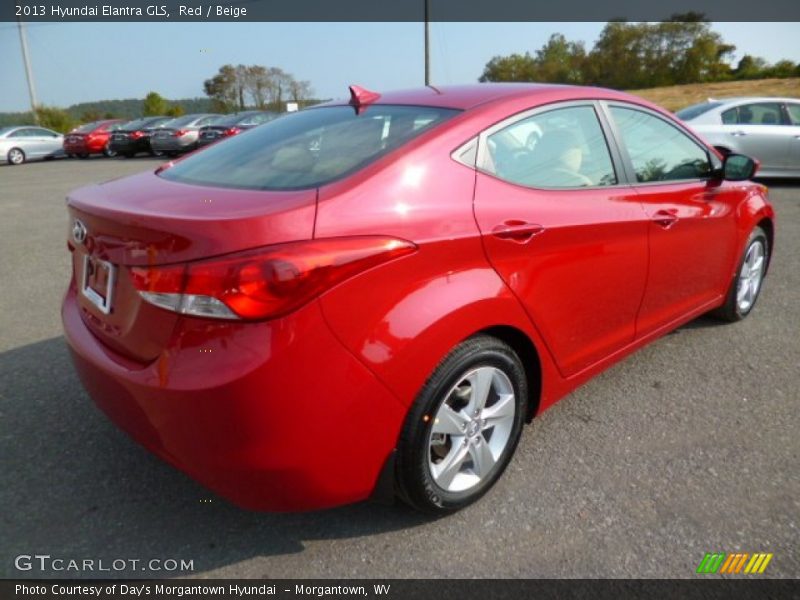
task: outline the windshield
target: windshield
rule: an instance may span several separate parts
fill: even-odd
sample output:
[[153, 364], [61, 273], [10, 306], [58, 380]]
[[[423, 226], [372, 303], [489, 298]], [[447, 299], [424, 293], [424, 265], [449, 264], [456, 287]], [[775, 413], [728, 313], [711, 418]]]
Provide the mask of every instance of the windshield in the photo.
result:
[[161, 173], [163, 178], [187, 183], [239, 188], [280, 190], [315, 187], [360, 169], [459, 112], [453, 109], [432, 107], [373, 105], [358, 115], [352, 106], [337, 106], [309, 109], [276, 119], [188, 158]]
[[88, 123], [82, 125], [72, 131], [78, 133], [87, 133], [92, 131], [98, 127], [103, 121], [97, 121]]
[[721, 102], [703, 102], [705, 103], [696, 104], [683, 109], [675, 113], [677, 117], [684, 121], [693, 119], [721, 105]]

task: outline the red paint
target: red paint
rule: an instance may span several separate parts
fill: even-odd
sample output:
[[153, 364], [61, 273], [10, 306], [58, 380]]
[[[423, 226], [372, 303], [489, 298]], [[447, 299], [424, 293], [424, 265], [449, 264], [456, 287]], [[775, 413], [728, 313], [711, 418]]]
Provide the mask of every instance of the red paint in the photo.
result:
[[123, 120], [117, 119], [97, 121], [97, 126], [90, 131], [78, 133], [74, 131], [64, 135], [63, 150], [68, 154], [80, 155], [97, 154], [102, 154], [107, 145], [110, 137], [109, 126], [123, 122]]
[[[499, 327], [516, 330], [532, 343], [538, 354], [541, 394], [532, 400], [539, 412], [630, 352], [721, 303], [753, 225], [774, 216], [762, 186], [748, 182], [684, 182], [665, 185], [631, 185], [554, 192], [517, 187], [454, 161], [451, 152], [504, 117], [543, 104], [585, 98], [621, 100], [656, 110], [683, 128], [667, 113], [642, 100], [614, 91], [556, 86], [480, 85], [384, 94], [370, 102], [455, 107], [464, 112], [354, 174], [318, 189], [276, 192], [213, 188], [174, 183], [150, 172], [85, 188], [69, 195], [70, 215], [83, 221], [89, 233], [83, 245], [70, 244], [76, 274], [86, 253], [119, 266], [112, 314], [104, 315], [78, 293], [74, 276], [62, 309], [66, 334], [80, 377], [98, 406], [142, 444], [213, 489], [244, 507], [274, 510], [315, 509], [368, 498], [396, 441], [409, 406], [433, 369], [456, 344], [479, 331]], [[277, 317], [244, 322], [185, 316], [144, 303], [136, 290], [136, 273], [205, 264], [240, 264], [238, 254], [256, 249], [261, 253], [363, 237], [376, 236], [414, 243], [415, 251], [321, 283], [303, 302]]]

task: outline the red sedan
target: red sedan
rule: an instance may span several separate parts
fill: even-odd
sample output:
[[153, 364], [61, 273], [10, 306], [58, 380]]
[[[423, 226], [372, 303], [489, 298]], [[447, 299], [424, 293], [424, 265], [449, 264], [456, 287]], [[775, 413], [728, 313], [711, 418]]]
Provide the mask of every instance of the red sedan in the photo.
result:
[[758, 297], [773, 247], [774, 215], [764, 186], [749, 181], [757, 165], [742, 154], [722, 157], [665, 111], [637, 97], [597, 88], [490, 84], [378, 94], [352, 87], [351, 98], [288, 115], [157, 170], [80, 189], [69, 196], [73, 274], [61, 314], [78, 375], [96, 403], [112, 420], [150, 450], [240, 506], [268, 510], [318, 509], [392, 493], [425, 512], [447, 513], [475, 501], [494, 484], [512, 457], [524, 424], [586, 380], [642, 346], [706, 312], [734, 322], [749, 315]]
[[64, 136], [63, 149], [68, 156], [77, 156], [81, 158], [87, 158], [92, 154], [102, 154], [108, 157], [116, 156], [116, 152], [110, 147], [110, 135], [113, 130], [125, 121], [119, 119], [111, 119], [87, 123], [76, 128]]

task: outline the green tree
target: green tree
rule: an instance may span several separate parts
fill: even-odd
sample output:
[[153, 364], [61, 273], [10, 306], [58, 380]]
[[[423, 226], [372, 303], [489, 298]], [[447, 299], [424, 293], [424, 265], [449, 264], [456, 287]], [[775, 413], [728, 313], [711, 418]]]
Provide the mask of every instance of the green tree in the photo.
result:
[[787, 78], [796, 76], [799, 65], [795, 65], [791, 60], [781, 60], [776, 63], [767, 69], [767, 76], [778, 78]]
[[86, 110], [81, 114], [80, 119], [81, 122], [86, 123], [100, 120], [102, 119], [102, 115], [99, 111], [95, 110]]
[[158, 116], [165, 115], [169, 109], [169, 104], [162, 96], [155, 92], [148, 93], [143, 102], [142, 111], [143, 116]]
[[41, 126], [63, 133], [70, 131], [74, 126], [72, 119], [66, 111], [57, 107], [37, 106], [36, 111], [38, 122]]
[[745, 54], [739, 61], [734, 72], [735, 79], [754, 79], [763, 78], [768, 67], [767, 61], [763, 58]]
[[185, 111], [183, 107], [179, 104], [174, 104], [168, 108], [163, 114], [167, 116], [174, 117], [178, 117], [184, 115]]
[[517, 53], [507, 56], [495, 56], [487, 63], [482, 74], [479, 79], [480, 82], [528, 82], [536, 80], [537, 68], [535, 59], [528, 52], [523, 55]]

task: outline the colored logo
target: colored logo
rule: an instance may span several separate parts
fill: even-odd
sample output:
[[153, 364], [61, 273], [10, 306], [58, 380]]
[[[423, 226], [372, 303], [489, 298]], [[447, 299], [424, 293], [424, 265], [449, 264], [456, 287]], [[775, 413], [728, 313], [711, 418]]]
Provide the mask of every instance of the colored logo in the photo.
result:
[[763, 574], [767, 566], [773, 557], [773, 553], [732, 553], [728, 554], [719, 552], [717, 553], [706, 553], [703, 559], [697, 568], [696, 572], [700, 574]]

